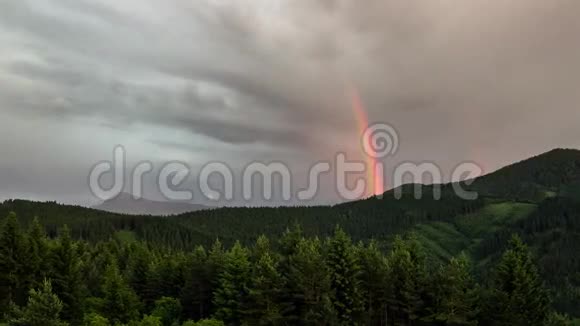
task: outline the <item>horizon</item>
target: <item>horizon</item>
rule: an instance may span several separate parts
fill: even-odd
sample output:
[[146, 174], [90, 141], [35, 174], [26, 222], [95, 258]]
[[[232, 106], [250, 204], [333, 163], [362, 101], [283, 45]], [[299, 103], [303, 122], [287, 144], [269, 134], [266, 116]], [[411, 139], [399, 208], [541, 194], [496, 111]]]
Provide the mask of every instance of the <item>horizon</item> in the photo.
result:
[[[359, 200], [366, 200], [375, 197], [382, 198], [381, 195], [390, 193], [401, 187], [412, 185], [415, 183], [409, 182], [384, 190], [380, 195], [374, 194], [351, 200], [345, 200], [328, 203], [312, 203], [308, 204], [300, 203], [291, 204], [285, 203], [280, 204], [274, 203], [258, 204], [254, 205], [250, 204], [227, 203], [223, 204], [218, 203], [202, 204], [195, 202], [195, 199], [190, 201], [176, 201], [168, 198], [158, 199], [154, 199], [143, 196], [135, 198], [135, 194], [126, 191], [122, 191], [117, 195], [111, 198], [95, 202], [91, 204], [87, 204], [76, 202], [64, 202], [54, 199], [41, 199], [16, 197], [8, 198], [0, 198], [0, 204], [9, 201], [18, 200], [22, 200], [41, 203], [50, 203], [54, 202], [60, 205], [77, 206], [112, 212], [116, 212], [103, 208], [103, 204], [116, 203], [121, 199], [121, 203], [149, 202], [153, 204], [166, 204], [189, 205], [193, 208], [182, 212], [192, 212], [196, 210], [227, 208], [268, 208], [329, 206], [329, 207]], [[539, 153], [510, 163], [476, 177], [475, 179], [487, 177], [507, 168], [509, 168], [524, 162], [531, 161], [539, 157], [545, 156], [560, 151], [572, 151], [580, 153], [580, 148], [570, 148], [558, 147], [545, 152]], [[422, 186], [428, 186], [447, 185], [454, 182], [453, 181], [436, 184], [432, 183], [418, 183]], [[145, 213], [128, 212], [127, 213], [131, 215], [141, 215]], [[159, 215], [168, 215], [163, 213]]]

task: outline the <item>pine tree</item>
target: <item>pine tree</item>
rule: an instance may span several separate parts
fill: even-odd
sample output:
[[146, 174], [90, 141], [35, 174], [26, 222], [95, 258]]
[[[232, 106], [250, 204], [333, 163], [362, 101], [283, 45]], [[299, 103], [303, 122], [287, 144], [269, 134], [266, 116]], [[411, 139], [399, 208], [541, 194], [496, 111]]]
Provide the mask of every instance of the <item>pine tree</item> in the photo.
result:
[[56, 245], [52, 250], [51, 255], [51, 265], [50, 276], [52, 280], [52, 285], [55, 293], [63, 302], [62, 318], [67, 321], [76, 324], [80, 323], [83, 313], [82, 299], [83, 295], [81, 269], [81, 260], [71, 238], [69, 229], [65, 226], [62, 230]]
[[418, 320], [424, 304], [423, 300], [425, 281], [425, 265], [420, 247], [416, 244], [414, 239], [405, 242], [401, 237], [396, 237], [393, 244], [393, 249], [388, 258], [388, 293], [387, 297], [388, 311], [388, 318], [395, 325], [408, 325]]
[[139, 301], [137, 296], [124, 280], [115, 264], [112, 264], [107, 267], [104, 278], [104, 282], [102, 291], [104, 295], [102, 309], [101, 313], [113, 323], [126, 323], [135, 319], [139, 314]]
[[226, 256], [223, 246], [219, 239], [216, 239], [208, 253], [208, 257], [206, 266], [209, 280], [209, 287], [208, 292], [211, 293], [212, 298], [209, 303], [210, 303], [208, 311], [213, 314], [215, 313], [217, 309], [214, 305], [213, 300], [213, 296], [219, 286], [219, 277], [223, 270], [225, 264]]
[[[98, 243], [93, 247], [85, 250], [81, 257], [81, 273], [83, 277], [83, 283], [87, 291], [87, 295], [98, 297], [102, 297], [102, 291], [103, 276], [108, 265], [115, 263], [116, 259], [113, 254], [109, 251], [109, 247], [102, 243]], [[78, 246], [83, 243], [77, 243]]]
[[[269, 239], [264, 235], [262, 235], [258, 237], [254, 246], [252, 249], [252, 258], [253, 262], [257, 262], [266, 254], [270, 254], [268, 255], [273, 256], [273, 252], [272, 252]], [[276, 257], [271, 257], [274, 258]]]
[[190, 256], [184, 272], [185, 276], [185, 283], [180, 296], [182, 305], [184, 308], [184, 312], [187, 318], [196, 320], [206, 318], [209, 314], [209, 309], [211, 305], [211, 292], [212, 286], [211, 281], [211, 277], [209, 273], [208, 256], [205, 250], [202, 246], [198, 246]]
[[304, 239], [300, 240], [296, 247], [295, 252], [289, 259], [290, 265], [290, 271], [288, 279], [288, 290], [292, 294], [295, 310], [290, 318], [289, 322], [294, 323], [301, 322], [307, 325], [332, 325], [336, 323], [336, 318], [332, 302], [332, 294], [330, 272], [327, 267], [321, 249], [321, 244], [319, 239]]
[[132, 249], [133, 249], [129, 258], [128, 265], [128, 283], [138, 296], [145, 299], [147, 296], [147, 290], [148, 276], [149, 276], [152, 259], [151, 255], [144, 244], [135, 244]]
[[275, 325], [279, 324], [282, 318], [280, 300], [280, 295], [282, 290], [283, 282], [282, 275], [277, 271], [278, 262], [274, 259], [269, 247], [269, 243], [265, 237], [260, 237], [257, 242], [254, 248], [254, 254], [256, 262], [252, 270], [252, 276], [248, 295], [244, 309], [244, 320], [249, 325]]
[[302, 239], [304, 237], [302, 228], [299, 224], [295, 224], [290, 228], [286, 229], [279, 242], [280, 252], [283, 257], [290, 257], [295, 251], [298, 244]]
[[364, 246], [362, 243], [358, 245], [357, 251], [360, 258], [361, 268], [361, 288], [365, 301], [365, 315], [366, 323], [370, 325], [382, 325], [386, 324], [385, 315], [386, 317], [386, 300], [388, 269], [387, 260], [380, 251], [376, 242], [372, 240], [368, 246]]
[[208, 254], [208, 271], [211, 275], [215, 275], [215, 278], [214, 282], [217, 282], [217, 277], [221, 272], [224, 266], [226, 258], [226, 254], [224, 250], [223, 246], [219, 239], [216, 239], [210, 250]]
[[468, 258], [463, 254], [456, 258], [452, 258], [446, 266], [442, 266], [433, 278], [431, 297], [432, 307], [428, 308], [431, 314], [425, 320], [432, 323], [436, 323], [448, 325], [477, 325], [479, 293], [474, 281], [470, 274]]
[[163, 297], [155, 302], [155, 306], [152, 312], [151, 311], [151, 316], [158, 317], [163, 325], [171, 326], [178, 324], [181, 316], [182, 311], [182, 307], [180, 301], [174, 298], [167, 297]]
[[181, 267], [177, 259], [169, 255], [165, 255], [152, 264], [147, 279], [147, 299], [146, 301], [147, 307], [151, 307], [156, 300], [163, 297], [179, 297], [183, 284]]
[[35, 217], [28, 232], [28, 260], [27, 264], [33, 287], [37, 287], [41, 285], [43, 281], [47, 276], [49, 268], [48, 259], [48, 245], [44, 229], [40, 223], [38, 217]]
[[60, 313], [63, 308], [63, 304], [59, 299], [52, 291], [52, 287], [50, 281], [44, 280], [42, 287], [37, 290], [32, 289], [26, 306], [23, 310], [16, 313], [19, 317], [9, 320], [9, 325], [34, 326], [65, 326], [67, 324], [59, 319]]
[[363, 310], [364, 304], [360, 289], [360, 264], [358, 260], [356, 250], [347, 234], [340, 228], [340, 227], [336, 227], [334, 236], [329, 240], [328, 247], [327, 261], [329, 268], [332, 287], [335, 290], [333, 303], [340, 323], [342, 325], [353, 325], [359, 322]]
[[291, 228], [287, 228], [278, 242], [278, 244], [280, 255], [279, 270], [284, 281], [284, 286], [282, 292], [281, 304], [282, 314], [286, 317], [284, 318], [291, 322], [298, 318], [298, 314], [300, 313], [301, 307], [298, 307], [293, 292], [294, 285], [290, 280], [291, 267], [289, 258], [296, 252], [298, 243], [304, 238], [301, 226], [296, 223]]
[[29, 284], [29, 271], [27, 270], [28, 252], [26, 248], [26, 239], [22, 233], [15, 213], [10, 213], [3, 223], [0, 235], [0, 313], [7, 311], [10, 301], [22, 306], [26, 301]]
[[527, 247], [518, 236], [514, 235], [509, 244], [509, 248], [505, 252], [496, 268], [491, 290], [487, 314], [492, 318], [494, 325], [544, 325], [552, 313], [551, 302], [548, 292], [544, 287], [536, 266], [533, 261], [531, 253]]
[[83, 326], [111, 326], [111, 325], [108, 319], [96, 313], [89, 313], [91, 314], [86, 314], [83, 319]]
[[250, 267], [248, 250], [241, 246], [237, 241], [230, 251], [226, 254], [223, 268], [218, 278], [218, 285], [214, 293], [214, 298], [213, 302], [217, 309], [215, 315], [218, 319], [222, 320], [228, 324], [238, 324], [241, 322], [243, 313], [243, 303], [247, 297], [250, 278]]

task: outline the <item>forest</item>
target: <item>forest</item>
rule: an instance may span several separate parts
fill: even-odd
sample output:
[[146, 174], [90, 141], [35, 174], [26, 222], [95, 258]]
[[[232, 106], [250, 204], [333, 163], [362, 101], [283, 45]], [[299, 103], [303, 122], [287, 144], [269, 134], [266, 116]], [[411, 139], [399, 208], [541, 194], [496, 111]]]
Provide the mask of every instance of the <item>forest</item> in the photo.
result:
[[227, 248], [217, 239], [209, 248], [200, 245], [192, 250], [168, 249], [126, 237], [94, 242], [73, 239], [68, 226], [62, 226], [55, 237], [48, 237], [39, 220], [35, 219], [24, 229], [16, 214], [11, 213], [1, 221], [0, 240], [0, 307], [5, 325], [100, 325], [413, 325], [568, 325], [569, 319], [553, 309], [550, 291], [545, 287], [532, 253], [519, 236], [512, 236], [501, 256], [484, 280], [474, 277], [472, 264], [467, 255], [461, 254], [439, 264], [433, 264], [414, 234], [403, 237], [396, 236], [389, 251], [382, 251], [375, 241], [356, 242], [338, 225], [328, 237], [306, 237], [299, 224], [291, 226], [273, 241], [263, 235], [247, 246], [237, 242]]

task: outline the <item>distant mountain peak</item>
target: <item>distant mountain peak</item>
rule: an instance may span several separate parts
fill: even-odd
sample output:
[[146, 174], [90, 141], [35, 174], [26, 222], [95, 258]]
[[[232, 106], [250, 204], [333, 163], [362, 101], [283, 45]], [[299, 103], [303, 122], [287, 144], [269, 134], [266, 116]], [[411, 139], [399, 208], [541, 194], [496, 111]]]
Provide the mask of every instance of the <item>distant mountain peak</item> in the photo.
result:
[[209, 207], [199, 204], [181, 201], [158, 201], [145, 198], [136, 198], [132, 193], [122, 192], [120, 194], [110, 199], [106, 200], [100, 204], [93, 207], [95, 209], [115, 213], [137, 215], [175, 215], [209, 208]]

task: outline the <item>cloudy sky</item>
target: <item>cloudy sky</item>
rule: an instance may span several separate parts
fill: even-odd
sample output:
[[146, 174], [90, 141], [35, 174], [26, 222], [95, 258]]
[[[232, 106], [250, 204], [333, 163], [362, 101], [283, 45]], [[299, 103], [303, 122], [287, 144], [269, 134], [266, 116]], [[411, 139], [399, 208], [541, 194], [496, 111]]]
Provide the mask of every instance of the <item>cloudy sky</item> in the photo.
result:
[[[17, 197], [85, 204], [94, 201], [86, 183], [90, 168], [100, 161], [111, 159], [114, 145], [124, 145], [130, 165], [147, 159], [157, 166], [168, 161], [184, 161], [194, 169], [212, 161], [228, 162], [235, 170], [252, 160], [286, 162], [297, 176], [305, 176], [308, 166], [342, 151], [357, 159], [360, 133], [350, 99], [353, 89], [359, 93], [371, 122], [385, 122], [397, 128], [400, 138], [400, 151], [387, 165], [402, 161], [435, 161], [445, 171], [465, 160], [475, 160], [489, 172], [503, 165], [557, 147], [580, 147], [580, 91], [580, 21], [578, 0], [307, 0], [138, 0], [2, 0], [0, 8], [0, 198]], [[326, 202], [337, 200], [334, 191], [322, 191], [315, 201]]]

